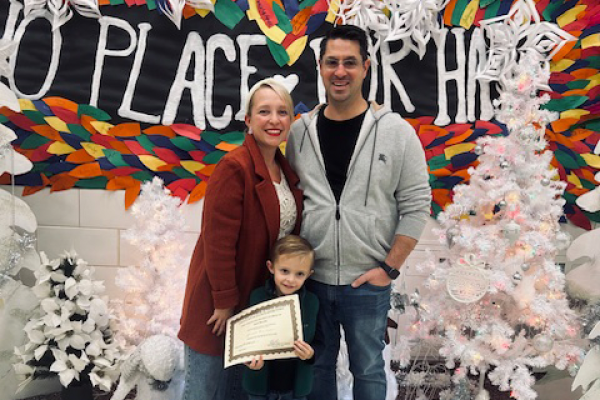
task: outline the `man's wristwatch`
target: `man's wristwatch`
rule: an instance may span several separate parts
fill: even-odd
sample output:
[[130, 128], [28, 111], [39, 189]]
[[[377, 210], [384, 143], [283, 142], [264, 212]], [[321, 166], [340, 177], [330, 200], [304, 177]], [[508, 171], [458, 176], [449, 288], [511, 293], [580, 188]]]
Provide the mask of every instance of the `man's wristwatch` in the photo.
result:
[[400, 275], [400, 271], [397, 269], [390, 266], [384, 261], [380, 262], [380, 266], [386, 273], [390, 279], [394, 280]]

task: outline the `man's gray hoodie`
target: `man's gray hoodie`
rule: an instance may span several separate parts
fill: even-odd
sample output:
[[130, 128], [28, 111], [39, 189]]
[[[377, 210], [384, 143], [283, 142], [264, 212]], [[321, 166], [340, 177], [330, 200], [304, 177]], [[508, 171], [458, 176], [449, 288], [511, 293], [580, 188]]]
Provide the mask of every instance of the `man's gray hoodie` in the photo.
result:
[[366, 113], [348, 169], [346, 182], [338, 205], [327, 179], [316, 127], [318, 107], [310, 113], [302, 115], [292, 126], [286, 149], [286, 155], [300, 179], [300, 185], [304, 192], [304, 206], [301, 235], [313, 245], [316, 253], [313, 280], [332, 285], [347, 285], [368, 270], [376, 267], [386, 258], [396, 235], [408, 236], [418, 240], [429, 216], [431, 194], [425, 157], [421, 144], [412, 126], [399, 115], [373, 103]]

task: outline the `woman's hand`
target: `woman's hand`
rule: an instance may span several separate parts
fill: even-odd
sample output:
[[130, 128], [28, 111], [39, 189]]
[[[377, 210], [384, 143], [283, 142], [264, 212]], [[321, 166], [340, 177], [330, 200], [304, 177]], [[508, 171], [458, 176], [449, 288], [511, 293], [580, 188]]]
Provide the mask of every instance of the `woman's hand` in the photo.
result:
[[248, 362], [244, 364], [249, 368], [253, 370], [258, 370], [262, 369], [264, 365], [263, 357], [261, 354], [258, 359], [255, 357], [254, 356], [251, 362]]
[[207, 325], [214, 323], [214, 327], [213, 328], [212, 333], [218, 336], [222, 335], [224, 332], [226, 327], [226, 323], [227, 319], [233, 315], [233, 307], [228, 309], [215, 309], [213, 314], [207, 322]]
[[297, 356], [302, 360], [307, 360], [311, 359], [314, 355], [314, 350], [309, 344], [304, 341], [300, 340], [298, 340], [294, 342], [294, 351]]

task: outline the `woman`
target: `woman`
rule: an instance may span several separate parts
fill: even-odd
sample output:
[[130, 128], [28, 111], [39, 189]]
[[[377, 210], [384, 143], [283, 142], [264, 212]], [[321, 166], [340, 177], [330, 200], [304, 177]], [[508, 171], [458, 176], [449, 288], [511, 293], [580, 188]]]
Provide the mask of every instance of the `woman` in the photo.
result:
[[227, 319], [235, 313], [246, 307], [252, 290], [263, 284], [269, 273], [265, 265], [270, 248], [278, 238], [299, 230], [301, 212], [302, 194], [297, 187], [298, 179], [279, 150], [279, 146], [287, 137], [293, 118], [293, 103], [290, 95], [282, 85], [273, 79], [266, 79], [253, 86], [249, 93], [246, 108], [247, 135], [243, 145], [224, 156], [215, 169], [208, 183], [203, 211], [202, 230], [191, 260], [185, 294], [179, 337], [185, 344], [186, 379], [183, 400], [208, 400], [239, 397], [238, 393], [228, 393], [225, 398], [225, 388], [241, 390], [239, 382], [231, 383], [230, 375], [242, 372], [233, 367], [223, 372], [224, 333]]

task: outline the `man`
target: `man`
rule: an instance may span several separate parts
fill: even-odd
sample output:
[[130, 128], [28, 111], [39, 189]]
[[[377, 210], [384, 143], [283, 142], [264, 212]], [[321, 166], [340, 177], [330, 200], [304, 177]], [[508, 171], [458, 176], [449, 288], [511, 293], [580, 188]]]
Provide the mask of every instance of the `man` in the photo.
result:
[[300, 119], [293, 125], [286, 152], [290, 162], [299, 175], [305, 198], [301, 234], [315, 247], [316, 255], [314, 271], [307, 288], [318, 296], [321, 304], [314, 343], [315, 351], [315, 380], [311, 400], [331, 400], [337, 398], [336, 379], [336, 362], [339, 349], [340, 324], [344, 330], [349, 353], [350, 369], [354, 378], [354, 400], [384, 400], [386, 395], [386, 381], [382, 354], [392, 280], [399, 276], [399, 269], [416, 244], [429, 215], [430, 191], [424, 153], [414, 129], [397, 114], [375, 104], [369, 104], [362, 94], [362, 86], [370, 65], [367, 53], [367, 36], [359, 27], [343, 25], [332, 28], [321, 44], [319, 68], [326, 91], [328, 101]]

